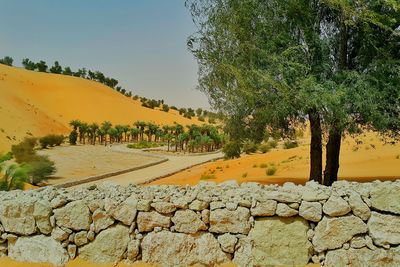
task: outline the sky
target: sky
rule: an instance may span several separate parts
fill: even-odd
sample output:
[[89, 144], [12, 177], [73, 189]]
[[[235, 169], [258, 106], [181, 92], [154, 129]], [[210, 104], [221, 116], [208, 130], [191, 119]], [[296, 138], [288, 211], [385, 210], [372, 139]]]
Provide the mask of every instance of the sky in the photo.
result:
[[167, 104], [183, 107], [196, 107], [209, 108], [206, 96], [196, 89], [197, 83], [197, 64], [191, 53], [187, 50], [186, 43], [188, 36], [196, 31], [189, 12], [184, 5], [184, 0], [120, 0], [116, 1], [96, 0], [71, 0], [67, 1], [41, 0], [32, 1], [24, 0], [0, 0], [0, 57], [9, 56], [14, 57], [14, 65], [21, 66], [22, 58], [28, 58], [34, 61], [45, 60], [50, 67], [57, 59], [62, 66], [70, 66], [74, 71], [82, 67], [103, 72], [106, 76], [116, 78], [122, 87], [136, 94], [149, 98], [164, 99]]

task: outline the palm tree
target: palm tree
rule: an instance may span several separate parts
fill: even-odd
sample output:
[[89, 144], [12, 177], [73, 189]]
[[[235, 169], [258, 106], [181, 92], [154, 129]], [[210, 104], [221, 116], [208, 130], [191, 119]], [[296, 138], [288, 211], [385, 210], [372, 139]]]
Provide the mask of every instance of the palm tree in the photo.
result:
[[98, 128], [99, 130], [99, 125], [97, 123], [93, 123], [89, 125], [88, 126], [88, 130], [89, 136], [91, 140], [91, 142], [94, 146], [95, 145], [97, 133]]
[[[105, 136], [104, 142], [105, 140], [105, 145], [107, 145], [107, 134], [108, 134], [110, 129], [112, 126], [111, 122], [107, 121], [105, 121], [101, 124], [101, 128], [100, 128], [102, 133], [104, 133], [104, 138]], [[102, 143], [102, 140], [101, 141]]]
[[117, 131], [117, 135], [116, 136], [117, 142], [122, 142], [122, 138], [124, 130], [124, 126], [120, 125], [115, 125], [115, 130]]
[[137, 143], [139, 136], [140, 130], [137, 128], [131, 128], [130, 131], [131, 134], [131, 138], [135, 140]]
[[128, 140], [128, 133], [130, 133], [130, 126], [128, 125], [123, 125], [122, 128], [123, 134], [124, 132], [125, 140], [123, 141], [127, 142]]
[[79, 139], [81, 143], [85, 144], [85, 136], [88, 131], [88, 124], [83, 122], [81, 122], [78, 127], [79, 133]]
[[115, 128], [110, 128], [108, 131], [108, 133], [110, 137], [110, 142], [111, 144], [116, 140], [118, 139], [118, 135], [119, 133], [117, 129]]
[[82, 122], [79, 120], [73, 120], [69, 122], [69, 125], [74, 128], [72, 129], [76, 131], [79, 126], [80, 126]]
[[165, 133], [163, 138], [166, 140], [167, 140], [167, 150], [169, 153], [170, 149], [170, 144], [174, 137], [175, 136], [169, 133], [166, 134]]
[[158, 125], [157, 125], [153, 123], [148, 123], [147, 126], [148, 128], [146, 132], [145, 132], [148, 137], [148, 141], [151, 142], [152, 140], [152, 135], [155, 135], [158, 129]]
[[[16, 164], [12, 164], [6, 169], [4, 174], [1, 180], [0, 181], [0, 190], [7, 191], [17, 189], [23, 189], [24, 187], [24, 183], [28, 181], [28, 178], [27, 169]], [[0, 172], [3, 170], [2, 166], [0, 166]]]
[[184, 131], [184, 130], [183, 126], [179, 124], [175, 124], [174, 128], [175, 140], [175, 151], [179, 150], [178, 149], [178, 138], [179, 134], [183, 133]]

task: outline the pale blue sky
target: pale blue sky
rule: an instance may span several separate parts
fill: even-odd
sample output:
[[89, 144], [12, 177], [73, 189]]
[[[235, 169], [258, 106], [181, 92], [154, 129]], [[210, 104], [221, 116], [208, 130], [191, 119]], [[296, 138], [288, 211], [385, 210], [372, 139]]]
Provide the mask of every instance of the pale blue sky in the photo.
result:
[[74, 69], [85, 67], [92, 70], [99, 70], [111, 77], [117, 78], [125, 89], [132, 89], [133, 93], [150, 98], [165, 99], [166, 103], [186, 107], [208, 107], [208, 101], [204, 94], [196, 90], [197, 80], [197, 63], [186, 47], [186, 39], [195, 29], [188, 10], [184, 7], [184, 0], [120, 0], [116, 1], [94, 0], [70, 0], [66, 1], [52, 0], [0, 0], [0, 57], [8, 55], [14, 57], [14, 65], [20, 66], [22, 58], [27, 57], [34, 61], [45, 60], [50, 66], [56, 59], [64, 66], [70, 66]]

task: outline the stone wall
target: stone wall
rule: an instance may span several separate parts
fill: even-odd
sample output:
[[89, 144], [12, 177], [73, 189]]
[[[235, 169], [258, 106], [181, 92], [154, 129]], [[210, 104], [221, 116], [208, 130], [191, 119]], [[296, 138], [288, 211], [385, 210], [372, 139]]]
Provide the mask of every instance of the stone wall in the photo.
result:
[[61, 265], [76, 257], [97, 263], [125, 261], [130, 262], [140, 261], [168, 266], [187, 266], [191, 265], [212, 266], [232, 261], [239, 266], [303, 265], [312, 262], [328, 266], [400, 266], [400, 180], [394, 182], [352, 183], [341, 181], [328, 188], [309, 181], [304, 187], [287, 182], [283, 187], [250, 183], [237, 184], [231, 181], [220, 184], [204, 183], [192, 187], [166, 186], [137, 187], [133, 186], [122, 187], [108, 184], [77, 189], [58, 189], [49, 187], [38, 190], [5, 192], [0, 192], [0, 256], [8, 256], [18, 261], [45, 262]]

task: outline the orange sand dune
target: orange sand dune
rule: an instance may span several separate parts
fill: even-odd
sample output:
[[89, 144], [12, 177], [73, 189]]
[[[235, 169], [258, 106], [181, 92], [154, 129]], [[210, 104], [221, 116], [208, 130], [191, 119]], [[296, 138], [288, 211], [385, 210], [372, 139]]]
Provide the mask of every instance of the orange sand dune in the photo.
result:
[[[303, 144], [296, 148], [286, 150], [282, 149], [277, 149], [265, 154], [261, 154], [245, 155], [238, 159], [228, 160], [222, 160], [194, 167], [166, 178], [155, 181], [151, 184], [196, 184], [201, 180], [214, 181], [219, 182], [232, 179], [242, 182], [253, 182], [282, 184], [286, 182], [304, 183], [308, 180], [309, 170], [309, 146], [307, 140], [303, 140]], [[385, 180], [391, 180], [400, 179], [400, 143], [395, 145], [385, 144], [380, 141], [376, 133], [367, 133], [365, 136], [357, 138], [363, 141], [363, 144], [357, 145], [355, 138], [348, 137], [343, 140], [340, 162], [339, 179], [343, 179], [357, 181], [370, 181], [378, 179]], [[274, 165], [277, 170], [275, 174], [271, 176], [266, 175], [266, 168], [259, 167], [261, 164]]]
[[177, 111], [171, 109], [168, 113], [158, 110], [154, 110], [142, 107], [140, 101], [135, 101], [130, 98], [126, 97], [102, 84], [84, 79], [68, 76], [30, 71], [20, 68], [10, 67], [0, 64], [0, 152], [9, 150], [11, 144], [16, 143], [28, 135], [40, 136], [51, 133], [69, 133], [68, 123], [73, 119], [78, 119], [88, 122], [100, 122], [108, 120], [115, 124], [131, 124], [137, 120], [152, 121], [159, 124], [171, 124], [175, 122], [185, 125], [200, 122], [196, 119], [190, 120], [179, 115]]

